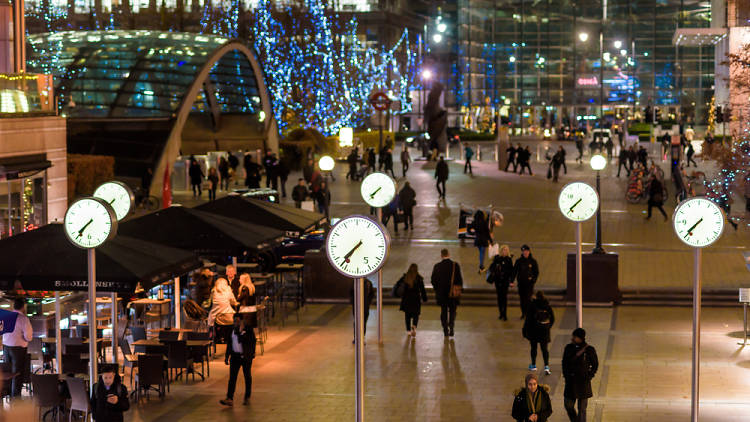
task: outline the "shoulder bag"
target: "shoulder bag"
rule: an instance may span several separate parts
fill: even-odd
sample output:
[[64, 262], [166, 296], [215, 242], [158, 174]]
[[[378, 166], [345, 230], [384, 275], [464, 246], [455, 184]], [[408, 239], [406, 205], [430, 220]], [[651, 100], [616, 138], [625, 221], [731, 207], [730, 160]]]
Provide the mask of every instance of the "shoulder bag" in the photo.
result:
[[455, 285], [454, 283], [455, 273], [455, 269], [456, 265], [454, 261], [452, 264], [452, 272], [450, 282], [449, 298], [456, 299], [460, 298], [462, 293], [462, 286], [460, 285]]

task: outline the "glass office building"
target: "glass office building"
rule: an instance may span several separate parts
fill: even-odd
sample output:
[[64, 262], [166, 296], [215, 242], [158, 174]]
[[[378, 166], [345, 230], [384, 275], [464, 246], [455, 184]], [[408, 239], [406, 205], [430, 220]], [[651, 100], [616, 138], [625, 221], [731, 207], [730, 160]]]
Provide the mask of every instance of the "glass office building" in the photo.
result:
[[453, 124], [477, 129], [480, 115], [490, 107], [516, 128], [541, 128], [588, 122], [589, 126], [595, 125], [602, 113], [599, 104], [603, 103], [604, 122], [613, 122], [630, 116], [639, 119], [705, 124], [714, 86], [714, 46], [690, 47], [674, 47], [673, 38], [676, 28], [709, 28], [711, 19], [710, 1], [701, 0], [457, 0], [444, 5], [441, 10], [444, 17], [454, 23], [449, 43], [434, 50], [441, 63], [440, 77], [447, 85], [446, 106], [459, 112]]

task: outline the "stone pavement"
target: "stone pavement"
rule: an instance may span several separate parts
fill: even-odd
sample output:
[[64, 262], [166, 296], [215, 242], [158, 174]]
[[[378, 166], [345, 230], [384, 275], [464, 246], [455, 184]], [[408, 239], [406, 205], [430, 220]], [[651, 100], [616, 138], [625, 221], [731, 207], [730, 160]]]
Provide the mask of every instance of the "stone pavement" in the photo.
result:
[[[495, 230], [495, 239], [502, 244], [508, 244], [516, 257], [520, 255], [520, 246], [525, 243], [531, 246], [533, 254], [539, 262], [541, 272], [538, 287], [565, 288], [565, 255], [575, 250], [575, 226], [561, 215], [557, 206], [557, 196], [565, 183], [580, 180], [595, 185], [595, 173], [590, 169], [587, 157], [582, 165], [572, 161], [576, 154], [572, 143], [563, 143], [568, 153], [568, 175], [562, 175], [559, 184], [546, 179], [546, 162], [532, 162], [534, 176], [520, 175], [500, 171], [485, 147], [484, 162], [473, 162], [474, 176], [463, 175], [463, 161], [450, 162], [450, 177], [447, 184], [447, 200], [439, 202], [433, 178], [435, 164], [419, 161], [413, 163], [407, 177], [417, 193], [414, 231], [394, 233], [392, 222], [388, 227], [392, 234], [393, 242], [389, 259], [384, 270], [384, 286], [393, 285], [412, 261], [418, 263], [423, 274], [429, 275], [433, 264], [439, 260], [439, 250], [446, 246], [463, 266], [467, 285], [474, 287], [487, 286], [476, 270], [478, 263], [477, 251], [471, 242], [460, 242], [457, 237], [458, 216], [461, 204], [474, 208], [493, 206], [505, 216], [505, 224]], [[692, 286], [692, 252], [675, 236], [670, 222], [664, 222], [659, 212], [649, 221], [645, 221], [646, 204], [629, 204], [625, 199], [627, 180], [625, 176], [617, 178], [616, 159], [601, 173], [603, 245], [606, 251], [619, 253], [619, 285], [625, 289], [656, 288], [691, 290]], [[722, 239], [704, 252], [704, 289], [732, 288], [750, 285], [750, 273], [745, 266], [742, 252], [750, 248], [750, 228], [743, 223], [737, 232], [728, 226]], [[336, 181], [331, 183], [332, 197], [331, 216], [341, 217], [355, 213], [367, 214], [369, 209], [360, 198], [359, 182], [348, 182], [344, 176], [348, 167], [346, 163], [338, 163], [335, 170]], [[595, 241], [594, 218], [583, 224], [584, 251], [592, 249]], [[187, 204], [195, 203], [190, 195], [184, 192], [176, 194], [176, 201]], [[394, 152], [396, 176], [401, 176], [401, 166], [397, 159], [401, 149], [400, 144]], [[737, 201], [733, 215], [747, 219], [741, 202]], [[699, 169], [709, 174], [713, 171], [711, 164], [699, 160]], [[676, 204], [673, 197], [664, 206], [670, 218]], [[292, 173], [287, 184], [290, 192], [300, 174]], [[543, 150], [544, 143], [530, 142], [532, 150]], [[663, 163], [657, 160], [668, 174], [668, 163]], [[674, 193], [674, 186], [668, 181], [669, 192]], [[451, 156], [455, 158], [458, 148], [454, 147]], [[411, 155], [416, 158], [418, 152], [411, 148]], [[552, 142], [553, 148], [560, 144]]]
[[[376, 343], [375, 317], [369, 320], [366, 343], [366, 421], [509, 421], [514, 390], [521, 387], [529, 362], [528, 344], [522, 337], [518, 309], [511, 309], [508, 322], [498, 321], [494, 307], [459, 307], [455, 341], [444, 341], [439, 322], [439, 311], [432, 298], [423, 308], [416, 341], [404, 336], [403, 315], [394, 305], [384, 308], [384, 345]], [[264, 356], [258, 356], [253, 363], [253, 393], [250, 407], [222, 408], [217, 401], [225, 394], [228, 373], [220, 348], [207, 381], [175, 381], [164, 402], [156, 398], [132, 405], [124, 420], [135, 422], [230, 421], [326, 422], [354, 420], [354, 369], [350, 306], [340, 305], [309, 305], [301, 312], [298, 324], [292, 315], [285, 328], [271, 326]], [[688, 308], [620, 307], [616, 308], [585, 308], [584, 321], [590, 343], [597, 349], [601, 365], [593, 383], [594, 398], [589, 403], [589, 421], [683, 421], [689, 419], [690, 394], [691, 314]], [[747, 394], [750, 384], [750, 352], [736, 343], [741, 339], [742, 320], [740, 308], [706, 308], [703, 319], [703, 367], [701, 383], [701, 421], [742, 421], [750, 410]], [[552, 422], [566, 421], [562, 395], [564, 384], [560, 374], [561, 354], [575, 323], [574, 308], [555, 308], [557, 318], [550, 343], [552, 376], [540, 375], [541, 382], [550, 386], [553, 409]], [[245, 386], [240, 380], [235, 398], [240, 398]]]

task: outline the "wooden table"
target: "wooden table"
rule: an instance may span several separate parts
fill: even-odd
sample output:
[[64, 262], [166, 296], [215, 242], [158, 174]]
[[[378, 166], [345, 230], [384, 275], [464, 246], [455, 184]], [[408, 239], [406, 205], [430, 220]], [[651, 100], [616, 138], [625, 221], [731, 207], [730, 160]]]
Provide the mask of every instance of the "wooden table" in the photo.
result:
[[149, 306], [158, 305], [159, 317], [159, 323], [160, 329], [162, 323], [163, 317], [162, 308], [164, 304], [169, 304], [171, 301], [168, 299], [153, 299], [146, 298], [134, 300], [128, 303], [128, 308], [137, 305]]
[[[134, 346], [157, 347], [164, 348], [168, 347], [168, 342], [154, 338], [150, 339], [144, 339], [138, 340], [132, 343]], [[208, 349], [211, 344], [211, 340], [186, 340], [185, 343], [188, 348], [204, 348]], [[207, 361], [207, 368], [208, 368], [206, 376], [210, 376], [210, 362]], [[206, 379], [203, 374], [196, 371], [196, 373], [200, 375], [202, 380]]]

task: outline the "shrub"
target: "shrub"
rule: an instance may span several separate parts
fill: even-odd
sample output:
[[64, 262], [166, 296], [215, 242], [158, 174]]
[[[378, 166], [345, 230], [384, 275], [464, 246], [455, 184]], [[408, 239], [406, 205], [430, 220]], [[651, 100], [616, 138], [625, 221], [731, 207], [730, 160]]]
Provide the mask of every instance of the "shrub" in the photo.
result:
[[68, 201], [70, 202], [79, 197], [92, 195], [96, 187], [100, 184], [114, 179], [114, 157], [110, 156], [87, 155], [77, 154], [68, 154], [67, 159], [68, 187]]

